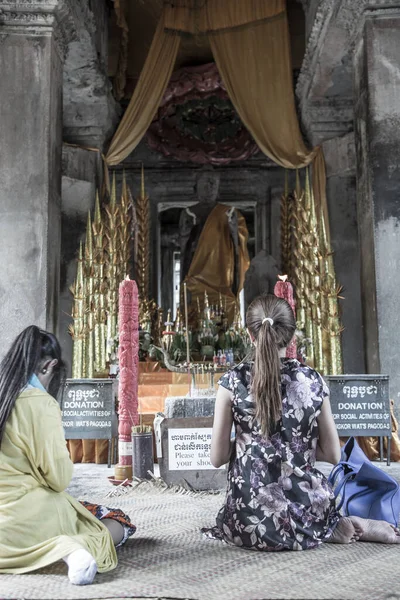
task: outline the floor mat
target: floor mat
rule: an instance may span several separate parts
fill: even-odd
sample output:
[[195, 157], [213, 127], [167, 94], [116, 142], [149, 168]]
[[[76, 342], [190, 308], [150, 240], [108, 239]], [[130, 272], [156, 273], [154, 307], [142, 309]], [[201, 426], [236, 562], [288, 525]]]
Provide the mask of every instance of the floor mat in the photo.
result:
[[119, 552], [119, 565], [114, 571], [104, 574], [97, 574], [94, 585], [79, 587], [69, 584], [66, 574], [66, 566], [61, 562], [36, 572], [22, 575], [0, 575], [0, 599], [33, 600], [127, 598], [165, 598], [203, 600], [320, 599], [385, 600], [399, 598], [396, 594], [398, 586], [398, 566], [400, 559], [400, 546], [360, 543], [345, 546], [326, 544], [316, 550], [299, 552], [262, 553], [228, 546], [216, 541], [205, 539], [199, 531], [201, 527], [214, 525], [216, 513], [223, 499], [223, 494], [199, 494], [183, 491], [166, 490], [151, 483], [146, 483], [119, 496], [106, 498], [102, 495], [91, 497], [92, 501], [118, 507], [128, 513], [137, 527], [137, 532]]

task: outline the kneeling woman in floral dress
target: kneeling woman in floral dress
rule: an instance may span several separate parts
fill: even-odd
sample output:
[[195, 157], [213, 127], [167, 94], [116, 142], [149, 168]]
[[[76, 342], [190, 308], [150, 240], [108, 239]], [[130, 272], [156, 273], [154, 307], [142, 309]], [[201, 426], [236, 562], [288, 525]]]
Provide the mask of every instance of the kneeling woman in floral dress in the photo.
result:
[[[295, 360], [285, 358], [286, 348], [295, 333], [295, 322], [292, 309], [286, 301], [271, 295], [264, 295], [255, 299], [247, 309], [246, 322], [254, 348], [254, 360], [240, 364], [222, 376], [217, 395], [211, 449], [211, 462], [217, 468], [229, 461], [227, 497], [217, 517], [217, 527], [202, 530], [207, 536], [252, 549], [274, 551], [287, 549], [300, 550], [315, 548], [323, 542], [349, 543], [358, 540], [391, 543], [400, 543], [398, 531], [385, 522], [341, 516], [336, 509], [332, 489], [323, 474], [314, 467], [316, 459], [336, 464], [340, 459], [340, 445], [330, 406], [328, 388], [319, 373]], [[232, 422], [235, 429], [235, 441], [231, 442]]]

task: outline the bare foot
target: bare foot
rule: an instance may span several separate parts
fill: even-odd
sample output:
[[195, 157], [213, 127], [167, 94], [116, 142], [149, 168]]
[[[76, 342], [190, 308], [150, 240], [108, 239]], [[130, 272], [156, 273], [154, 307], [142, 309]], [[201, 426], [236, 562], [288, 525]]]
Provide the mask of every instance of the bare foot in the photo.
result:
[[400, 544], [400, 533], [398, 528], [385, 521], [379, 520], [366, 519], [359, 517], [351, 516], [349, 518], [354, 526], [359, 528], [362, 532], [359, 538], [360, 541], [381, 543], [390, 544]]
[[354, 523], [350, 517], [340, 517], [337, 525], [334, 530], [332, 536], [325, 542], [333, 543], [348, 544], [357, 541], [363, 533], [362, 529], [358, 523]]

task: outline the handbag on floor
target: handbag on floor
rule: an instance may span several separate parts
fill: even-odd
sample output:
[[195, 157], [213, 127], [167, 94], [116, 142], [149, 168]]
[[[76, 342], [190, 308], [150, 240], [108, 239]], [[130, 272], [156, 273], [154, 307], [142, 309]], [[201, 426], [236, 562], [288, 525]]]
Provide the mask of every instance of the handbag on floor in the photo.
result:
[[350, 437], [342, 449], [340, 462], [333, 468], [328, 479], [334, 490], [335, 497], [338, 501], [337, 508], [346, 516], [357, 516], [377, 520], [384, 520], [397, 527], [400, 510], [400, 487], [398, 482], [384, 471], [372, 463], [362, 451], [354, 437]]

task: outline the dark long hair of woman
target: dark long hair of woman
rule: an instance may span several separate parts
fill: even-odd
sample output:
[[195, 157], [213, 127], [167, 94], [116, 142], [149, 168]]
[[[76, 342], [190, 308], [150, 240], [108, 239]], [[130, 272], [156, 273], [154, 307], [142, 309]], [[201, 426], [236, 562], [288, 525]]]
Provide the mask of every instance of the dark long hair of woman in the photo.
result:
[[32, 325], [23, 330], [15, 339], [0, 365], [0, 447], [5, 425], [13, 409], [16, 400], [21, 391], [29, 382], [32, 375], [39, 373], [45, 361], [57, 359], [57, 363], [54, 368], [54, 373], [48, 388], [48, 393], [56, 398], [66, 376], [66, 368], [62, 358], [60, 345], [56, 337], [52, 334]]

